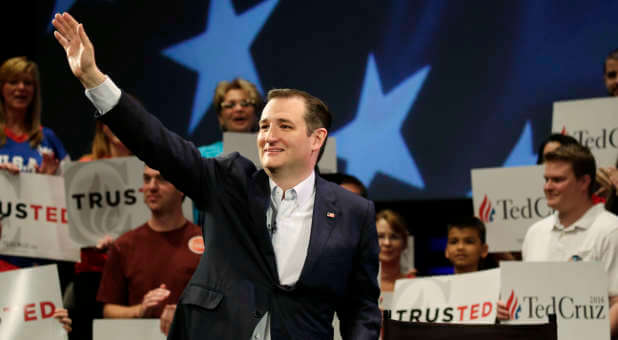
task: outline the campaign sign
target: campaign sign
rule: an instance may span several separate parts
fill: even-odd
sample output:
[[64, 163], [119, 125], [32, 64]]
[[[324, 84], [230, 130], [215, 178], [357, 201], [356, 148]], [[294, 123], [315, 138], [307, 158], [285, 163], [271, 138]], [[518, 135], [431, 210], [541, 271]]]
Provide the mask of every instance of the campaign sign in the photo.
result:
[[0, 339], [25, 340], [35, 339], [62, 340], [67, 339], [66, 332], [60, 323], [52, 317], [55, 310], [62, 307], [61, 293], [58, 274], [56, 265], [46, 265], [37, 267], [14, 270], [0, 273], [0, 324]]
[[548, 314], [557, 314], [558, 340], [570, 340], [593, 339], [597, 340], [610, 339], [608, 293], [608, 278], [600, 263], [596, 262], [521, 262], [507, 261], [500, 264], [502, 286], [501, 291], [502, 299], [506, 304], [512, 319], [509, 323], [521, 323], [546, 322]]
[[112, 339], [117, 340], [131, 340], [138, 339], [161, 340], [165, 340], [166, 336], [160, 330], [160, 319], [95, 319], [93, 322], [93, 340], [108, 340]]
[[602, 167], [615, 165], [618, 154], [618, 98], [612, 97], [601, 98], [555, 102], [553, 109], [552, 132], [567, 134], [578, 140], [581, 144], [590, 148], [597, 162], [597, 165]]
[[397, 280], [395, 284], [394, 295], [391, 304], [391, 318], [395, 320], [415, 322], [422, 322], [491, 324], [495, 322], [497, 304], [500, 288], [500, 274], [499, 269], [493, 269], [464, 274]]
[[2, 170], [0, 174], [0, 234], [0, 254], [9, 255], [71, 261], [79, 261], [79, 247], [69, 238], [69, 230], [65, 205], [64, 179], [59, 176], [42, 175], [31, 173], [21, 173], [16, 176]]
[[[261, 165], [256, 144], [257, 138], [257, 134], [253, 133], [223, 132], [223, 153], [228, 154], [232, 152], [237, 152], [254, 163], [257, 168], [261, 168]], [[329, 137], [326, 144], [322, 157], [318, 164], [321, 174], [337, 173], [336, 141], [336, 137]]]
[[552, 214], [552, 209], [547, 205], [543, 190], [544, 184], [544, 166], [534, 166], [475, 169], [471, 170], [471, 174], [473, 197], [474, 215], [484, 222], [487, 230], [487, 242], [490, 252], [521, 251], [522, 244], [527, 230], [534, 223]]
[[[93, 246], [105, 235], [116, 237], [145, 223], [151, 217], [151, 212], [144, 203], [143, 194], [139, 191], [143, 184], [144, 163], [135, 157], [123, 157], [86, 162], [68, 162], [63, 166], [66, 194], [66, 205], [69, 216], [70, 237], [81, 246]], [[184, 216], [193, 221], [191, 200], [187, 198], [183, 203]]]

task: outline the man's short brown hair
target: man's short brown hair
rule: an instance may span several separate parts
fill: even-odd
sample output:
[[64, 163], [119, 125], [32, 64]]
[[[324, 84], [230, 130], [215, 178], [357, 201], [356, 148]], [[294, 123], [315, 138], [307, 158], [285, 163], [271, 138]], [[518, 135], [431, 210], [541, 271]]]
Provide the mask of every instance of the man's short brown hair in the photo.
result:
[[574, 173], [576, 178], [580, 178], [585, 175], [589, 175], [590, 179], [588, 190], [589, 197], [594, 193], [594, 185], [596, 178], [596, 165], [594, 157], [588, 148], [579, 144], [570, 144], [568, 145], [564, 145], [559, 147], [555, 150], [546, 154], [544, 158], [546, 162], [557, 161], [562, 161], [571, 164]]
[[[322, 100], [302, 90], [290, 89], [273, 89], [268, 92], [267, 98], [267, 102], [275, 98], [287, 98], [298, 97], [304, 99], [306, 111], [305, 109], [304, 119], [307, 126], [307, 136], [311, 135], [317, 128], [324, 128], [328, 131], [330, 129], [332, 121], [332, 115], [327, 106]], [[320, 150], [317, 161], [320, 162], [327, 140], [326, 138]]]

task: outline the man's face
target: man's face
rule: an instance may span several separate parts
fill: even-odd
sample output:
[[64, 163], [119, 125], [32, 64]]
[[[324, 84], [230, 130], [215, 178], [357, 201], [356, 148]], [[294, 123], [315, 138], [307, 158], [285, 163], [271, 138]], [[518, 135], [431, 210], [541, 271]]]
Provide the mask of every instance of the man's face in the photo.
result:
[[590, 183], [590, 177], [586, 175], [577, 179], [570, 163], [562, 161], [547, 161], [545, 164], [545, 171], [544, 175], [545, 179], [544, 191], [547, 201], [548, 206], [556, 210], [561, 213], [567, 212], [573, 209], [573, 207], [580, 203], [588, 197], [588, 186]]
[[304, 114], [306, 109], [304, 99], [300, 97], [291, 97], [289, 98], [275, 98], [270, 100], [264, 109], [259, 125], [259, 131], [257, 139], [259, 157], [263, 168], [273, 173], [277, 172], [294, 174], [310, 171], [314, 167], [321, 144], [325, 137], [326, 129], [317, 129], [308, 136]]
[[218, 120], [222, 130], [230, 132], [250, 132], [256, 124], [257, 119], [255, 105], [250, 99], [246, 91], [239, 89], [231, 89], [225, 94], [223, 102], [221, 104], [221, 109], [218, 115]]
[[2, 84], [1, 92], [4, 102], [5, 108], [21, 111], [27, 110], [33, 99], [34, 95], [34, 81], [32, 77], [29, 73], [22, 73], [12, 79], [10, 79]]
[[605, 84], [607, 89], [610, 96], [618, 96], [618, 60], [612, 59], [607, 59], [605, 63], [605, 68], [606, 68], [604, 76]]
[[476, 229], [468, 227], [458, 228], [460, 227], [451, 227], [448, 233], [447, 245], [445, 251], [445, 256], [455, 267], [464, 268], [477, 268], [481, 259], [487, 257], [488, 249], [487, 245], [482, 243], [480, 238], [479, 233]]
[[405, 248], [405, 241], [402, 235], [396, 233], [389, 223], [385, 219], [381, 218], [376, 223], [378, 239], [380, 249], [379, 256], [379, 261], [384, 263], [399, 262], [401, 255]]
[[144, 169], [143, 178], [143, 187], [139, 190], [144, 192], [144, 202], [153, 213], [163, 213], [172, 211], [182, 205], [183, 194], [175, 188], [176, 187], [161, 176], [159, 171], [150, 168], [146, 166]]

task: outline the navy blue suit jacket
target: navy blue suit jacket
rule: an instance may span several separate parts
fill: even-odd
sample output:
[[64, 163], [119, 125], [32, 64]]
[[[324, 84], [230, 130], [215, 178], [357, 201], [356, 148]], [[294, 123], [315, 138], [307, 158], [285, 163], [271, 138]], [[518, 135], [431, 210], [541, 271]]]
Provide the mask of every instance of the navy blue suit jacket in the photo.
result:
[[151, 167], [160, 171], [162, 175], [193, 200], [196, 205], [212, 214], [216, 223], [204, 230], [205, 250], [197, 269], [179, 301], [169, 339], [249, 339], [256, 325], [267, 311], [271, 316], [271, 339], [329, 339], [333, 337], [332, 322], [334, 311], [339, 315], [342, 335], [346, 339], [378, 339], [381, 318], [378, 306], [379, 289], [377, 283], [378, 261], [378, 246], [373, 203], [316, 176], [316, 193], [308, 254], [298, 282], [293, 288], [280, 286], [273, 247], [266, 226], [266, 213], [270, 192], [267, 175], [237, 153], [210, 159], [202, 158], [194, 145], [169, 131], [154, 117], [149, 114], [137, 103], [123, 94], [118, 105], [101, 118], [122, 141], [141, 159]]

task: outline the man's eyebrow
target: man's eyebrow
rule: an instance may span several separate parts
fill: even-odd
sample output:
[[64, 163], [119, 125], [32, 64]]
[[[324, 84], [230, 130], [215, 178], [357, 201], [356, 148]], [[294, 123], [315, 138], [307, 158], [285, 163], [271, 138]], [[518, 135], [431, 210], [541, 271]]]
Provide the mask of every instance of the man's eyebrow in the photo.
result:
[[[285, 118], [278, 118], [273, 121], [280, 123], [287, 123], [292, 124], [294, 123], [290, 120]], [[265, 119], [261, 119], [259, 122], [260, 124], [263, 123], [270, 122], [270, 119], [266, 118]]]

